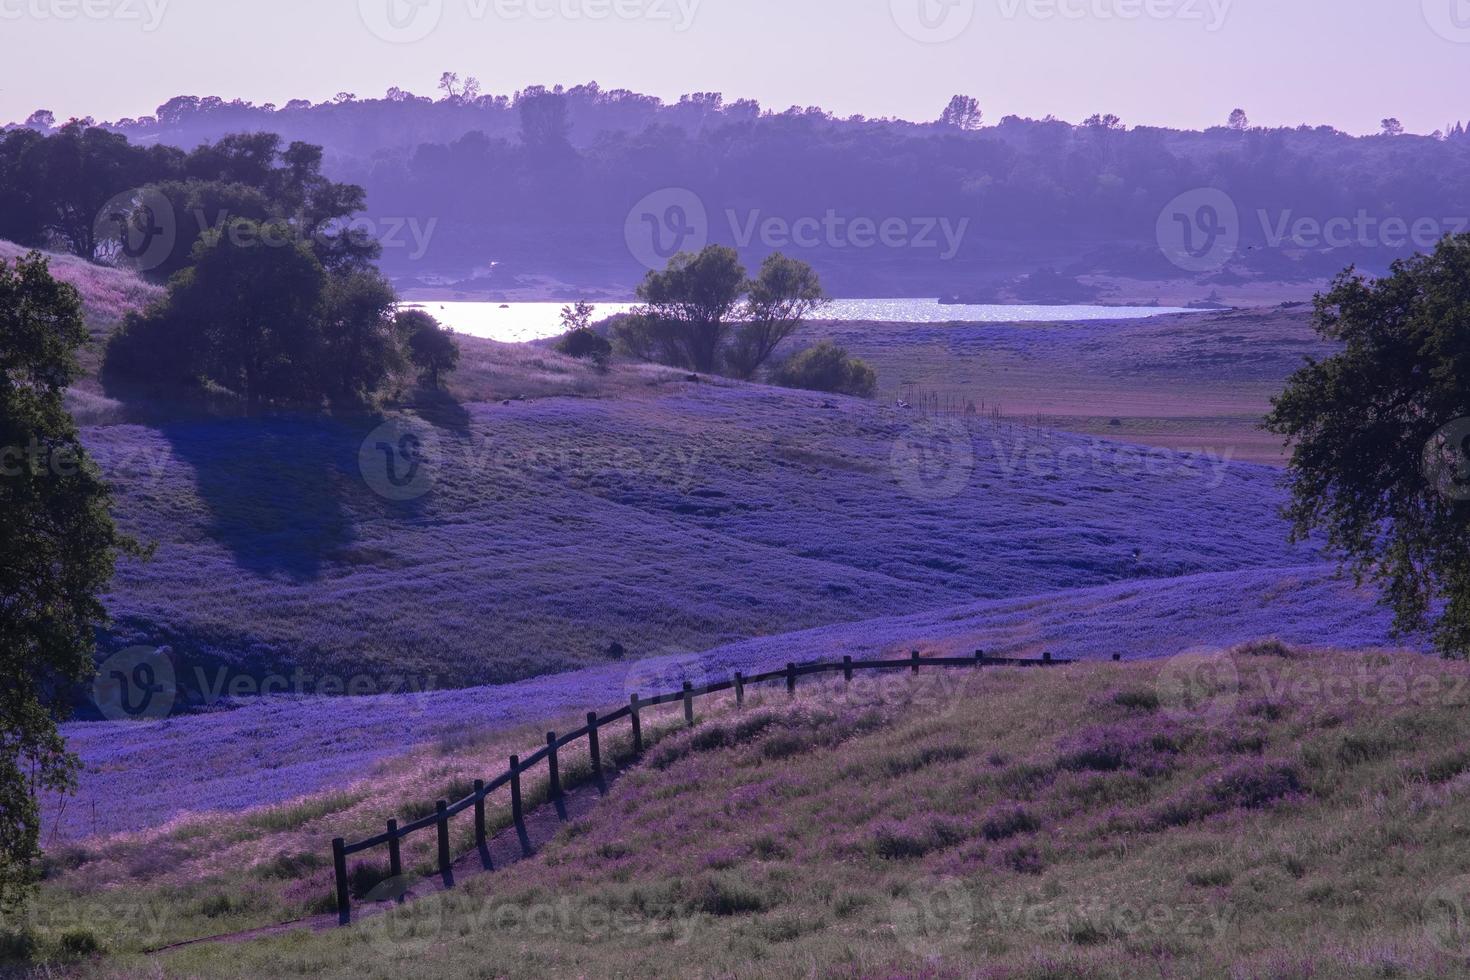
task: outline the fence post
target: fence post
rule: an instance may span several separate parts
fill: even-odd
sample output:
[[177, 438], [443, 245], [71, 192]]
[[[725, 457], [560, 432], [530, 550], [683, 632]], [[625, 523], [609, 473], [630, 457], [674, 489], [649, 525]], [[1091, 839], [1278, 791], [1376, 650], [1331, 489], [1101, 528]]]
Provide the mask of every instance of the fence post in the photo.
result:
[[845, 682], [851, 683], [853, 677], [853, 658], [849, 655], [843, 657], [843, 672]]
[[441, 800], [436, 803], [436, 807], [438, 830], [438, 858], [441, 875], [445, 877], [447, 883], [451, 870], [449, 827], [447, 811], [448, 803]]
[[587, 712], [587, 722], [589, 730], [589, 750], [594, 777], [600, 778], [602, 770], [598, 728], [598, 717], [596, 712]]
[[911, 652], [912, 669], [912, 674], [916, 675], [919, 673], [920, 663], [920, 653], [917, 649]]
[[734, 679], [737, 702], [737, 707], [743, 707], [745, 697], [744, 680], [743, 672], [737, 671], [735, 674]]
[[[390, 876], [395, 879], [401, 877], [403, 873], [402, 867], [401, 848], [398, 832], [398, 825], [396, 819], [388, 819], [387, 824], [387, 831], [389, 838]], [[399, 900], [403, 901], [401, 895]]]
[[796, 682], [797, 678], [796, 671], [796, 665], [793, 663], [787, 663], [787, 686], [788, 694], [794, 697], [796, 688]]
[[688, 726], [693, 728], [694, 722], [694, 716], [692, 686], [691, 682], [685, 681], [683, 684], [683, 702], [685, 719]]
[[484, 781], [477, 779], [475, 783], [475, 839], [477, 848], [483, 848], [486, 844], [486, 834]]
[[339, 924], [344, 926], [350, 923], [351, 913], [347, 874], [345, 847], [345, 839], [336, 837], [333, 841], [333, 854], [339, 917]]
[[643, 743], [641, 726], [639, 696], [634, 692], [630, 697], [630, 701], [633, 744], [633, 749], [635, 756], [641, 756], [643, 752]]
[[511, 755], [509, 761], [509, 768], [511, 780], [511, 792], [513, 821], [518, 828], [523, 827], [523, 807], [520, 776], [521, 770], [518, 755]]
[[556, 740], [556, 732], [547, 732], [549, 779], [549, 798], [556, 801], [562, 797], [560, 782]]

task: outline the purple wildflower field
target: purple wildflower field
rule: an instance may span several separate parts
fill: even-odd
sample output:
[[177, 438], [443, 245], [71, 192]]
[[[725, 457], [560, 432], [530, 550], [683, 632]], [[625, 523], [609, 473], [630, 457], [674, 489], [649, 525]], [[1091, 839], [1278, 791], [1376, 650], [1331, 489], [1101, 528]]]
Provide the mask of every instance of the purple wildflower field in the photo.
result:
[[[146, 282], [130, 272], [93, 264], [73, 255], [48, 252], [49, 269], [56, 278], [75, 287], [82, 298], [88, 324], [94, 332], [115, 326], [126, 313], [139, 308], [164, 294], [161, 288]], [[0, 260], [12, 262], [32, 251], [0, 238]]]
[[[463, 425], [436, 430], [432, 491], [404, 504], [376, 497], [358, 471], [357, 450], [374, 420], [216, 420], [89, 427], [86, 442], [116, 483], [124, 526], [159, 547], [153, 561], [124, 565], [109, 601], [116, 623], [104, 649], [168, 643], [184, 678], [303, 672], [308, 684], [287, 697], [235, 698], [195, 689], [198, 713], [130, 725], [77, 721], [66, 732], [87, 765], [79, 798], [47, 815], [61, 836], [144, 828], [192, 811], [252, 808], [351, 782], [391, 755], [462, 732], [510, 728], [621, 702], [631, 690], [653, 691], [797, 661], [908, 651], [1144, 658], [1274, 636], [1301, 644], [1368, 649], [1392, 644], [1387, 617], [1369, 595], [1334, 577], [1312, 546], [1290, 546], [1277, 519], [1279, 471], [986, 420], [931, 421], [889, 406], [722, 382], [682, 385], [664, 396], [469, 404]], [[927, 484], [895, 447], [934, 427], [949, 439]], [[408, 691], [349, 699], [312, 696], [312, 678], [366, 678], [366, 692]]]
[[374, 495], [357, 469], [358, 450], [375, 421], [217, 420], [88, 428], [83, 437], [119, 490], [119, 514], [126, 529], [159, 547], [152, 562], [124, 564], [109, 602], [116, 624], [103, 649], [168, 644], [183, 658], [253, 671], [298, 666], [317, 671], [414, 673], [444, 685], [499, 683], [606, 662], [613, 641], [633, 655], [691, 650], [844, 621], [1126, 581], [1314, 563], [1313, 548], [1285, 544], [1285, 528], [1271, 516], [1279, 502], [1278, 470], [1188, 457], [1000, 423], [953, 421], [956, 447], [939, 494], [913, 484], [913, 468], [894, 449], [930, 425], [911, 413], [855, 401], [754, 387], [690, 386], [660, 399], [562, 400], [471, 406], [460, 430], [437, 430], [433, 490], [417, 500], [396, 504]]
[[167, 822], [185, 813], [241, 809], [276, 803], [352, 782], [409, 746], [427, 744], [465, 732], [515, 728], [588, 710], [614, 707], [630, 693], [675, 690], [686, 679], [696, 683], [728, 678], [736, 669], [752, 673], [798, 662], [901, 653], [914, 648], [933, 655], [962, 655], [982, 646], [995, 655], [1035, 656], [1044, 649], [1089, 659], [1158, 657], [1224, 647], [1253, 638], [1273, 635], [1291, 643], [1362, 649], [1392, 646], [1387, 615], [1367, 596], [1321, 567], [1203, 574], [1165, 582], [1133, 582], [1017, 599], [996, 600], [899, 617], [850, 623], [736, 643], [693, 654], [672, 654], [495, 686], [354, 698], [272, 697], [228, 703], [223, 710], [138, 723], [78, 722], [66, 726], [67, 739], [88, 766], [78, 796], [69, 802], [58, 824], [54, 807], [47, 815], [63, 837], [139, 829]]

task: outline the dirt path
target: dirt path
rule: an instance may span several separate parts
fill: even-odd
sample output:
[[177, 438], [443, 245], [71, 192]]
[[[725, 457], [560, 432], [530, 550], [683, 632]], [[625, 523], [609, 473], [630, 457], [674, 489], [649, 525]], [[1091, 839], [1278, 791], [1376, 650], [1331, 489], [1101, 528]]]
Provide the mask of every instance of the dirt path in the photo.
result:
[[[393, 893], [387, 901], [355, 901], [352, 910], [353, 923], [386, 913], [401, 904], [446, 891], [475, 877], [500, 871], [531, 857], [557, 834], [566, 823], [580, 819], [594, 810], [611, 788], [628, 770], [607, 772], [601, 785], [593, 783], [566, 790], [561, 800], [527, 811], [523, 827], [510, 826], [486, 840], [486, 846], [463, 855], [454, 861], [448, 878], [438, 875], [412, 881], [406, 889], [388, 884], [382, 891]], [[238, 943], [276, 936], [299, 930], [323, 932], [340, 927], [337, 913], [329, 913], [253, 929], [184, 941], [149, 950], [152, 955], [206, 943]]]

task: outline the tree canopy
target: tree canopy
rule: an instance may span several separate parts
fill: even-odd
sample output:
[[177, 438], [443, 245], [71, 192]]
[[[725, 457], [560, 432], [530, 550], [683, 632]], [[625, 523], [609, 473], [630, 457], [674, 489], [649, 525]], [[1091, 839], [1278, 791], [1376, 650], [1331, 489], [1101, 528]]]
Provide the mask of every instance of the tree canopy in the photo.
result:
[[1330, 291], [1316, 299], [1315, 324], [1323, 338], [1342, 344], [1341, 352], [1301, 368], [1275, 402], [1266, 427], [1291, 441], [1289, 516], [1298, 539], [1322, 532], [1329, 547], [1360, 579], [1378, 584], [1402, 631], [1431, 626], [1437, 646], [1447, 655], [1470, 657], [1470, 234], [1445, 239], [1433, 253], [1395, 263], [1390, 274], [1374, 281], [1351, 269], [1339, 276]]
[[[376, 241], [346, 221], [365, 207], [365, 191], [359, 186], [333, 182], [322, 175], [322, 148], [299, 141], [283, 147], [280, 136], [262, 132], [231, 134], [187, 152], [173, 147], [131, 145], [124, 135], [73, 121], [48, 136], [27, 128], [0, 133], [0, 236], [24, 245], [57, 246], [90, 260], [127, 263], [146, 250], [147, 260], [132, 263], [143, 273], [162, 281], [188, 265], [194, 246], [209, 229], [229, 234], [240, 222], [275, 222], [289, 227], [295, 238], [308, 244], [324, 267], [334, 272], [365, 268], [381, 252]], [[147, 248], [157, 240], [163, 248]]]
[[109, 341], [104, 362], [103, 380], [180, 388], [207, 382], [242, 396], [252, 411], [267, 403], [319, 404], [325, 400], [337, 405], [358, 403], [369, 399], [403, 364], [401, 338], [394, 321], [395, 296], [389, 284], [375, 271], [329, 272], [309, 245], [298, 240], [289, 226], [275, 222], [241, 222], [232, 233], [208, 230], [194, 247], [191, 265], [172, 278], [167, 298], [147, 312], [131, 314]]
[[0, 501], [5, 530], [0, 536], [0, 909], [16, 904], [25, 894], [38, 853], [40, 821], [36, 792], [69, 787], [77, 764], [67, 752], [56, 724], [67, 712], [73, 687], [91, 677], [94, 633], [107, 617], [98, 597], [110, 581], [117, 552], [134, 547], [117, 532], [108, 511], [109, 493], [81, 444], [74, 423], [62, 404], [64, 391], [79, 374], [75, 351], [88, 339], [76, 290], [53, 279], [43, 258], [33, 254], [10, 265], [0, 259]]
[[671, 259], [666, 269], [649, 273], [637, 292], [646, 305], [633, 316], [622, 320], [616, 332], [625, 354], [704, 372], [726, 371], [740, 378], [752, 378], [777, 350], [826, 299], [816, 273], [806, 264], [777, 253], [767, 256], [756, 279], [750, 280], [734, 249], [712, 244], [698, 253], [682, 253]]

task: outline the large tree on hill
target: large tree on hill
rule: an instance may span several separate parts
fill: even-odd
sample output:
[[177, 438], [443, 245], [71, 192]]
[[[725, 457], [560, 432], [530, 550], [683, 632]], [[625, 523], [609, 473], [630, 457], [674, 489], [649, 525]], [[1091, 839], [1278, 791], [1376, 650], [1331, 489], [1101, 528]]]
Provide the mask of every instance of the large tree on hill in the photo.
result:
[[672, 344], [682, 355], [685, 366], [697, 371], [712, 372], [718, 368], [720, 353], [729, 331], [731, 318], [746, 286], [746, 272], [735, 249], [712, 244], [697, 254], [682, 253], [672, 258], [666, 270], [650, 272], [638, 289], [638, 295], [664, 330], [670, 332]]
[[75, 426], [63, 405], [63, 392], [79, 373], [75, 352], [87, 339], [79, 300], [73, 288], [53, 280], [43, 259], [34, 254], [9, 266], [0, 259], [0, 448], [0, 509], [5, 533], [0, 534], [0, 909], [12, 907], [25, 895], [39, 847], [38, 791], [67, 789], [77, 766], [56, 729], [75, 687], [93, 674], [93, 634], [106, 617], [98, 596], [111, 577], [117, 552], [134, 546], [118, 534], [108, 512], [109, 492], [80, 444]]
[[742, 318], [725, 353], [725, 363], [736, 377], [748, 379], [767, 363], [778, 347], [799, 329], [807, 317], [827, 301], [817, 274], [808, 264], [775, 252], [766, 258], [758, 275], [748, 286], [748, 296]]
[[1431, 625], [1437, 646], [1447, 655], [1470, 656], [1470, 234], [1444, 239], [1432, 254], [1395, 262], [1390, 275], [1374, 281], [1348, 269], [1315, 302], [1315, 326], [1323, 338], [1342, 344], [1341, 352], [1298, 370], [1274, 405], [1266, 424], [1291, 442], [1289, 517], [1297, 540], [1322, 531], [1331, 550], [1362, 580], [1378, 584], [1400, 630], [1411, 631]]
[[308, 244], [298, 240], [292, 227], [284, 223], [240, 221], [205, 233], [193, 250], [192, 264], [172, 278], [166, 299], [144, 313], [130, 315], [108, 343], [103, 369], [104, 381], [152, 384], [167, 389], [209, 382], [241, 396], [252, 412], [269, 403], [348, 405], [366, 401], [403, 365], [402, 346], [392, 313], [396, 299], [390, 285], [375, 271], [328, 272]]
[[778, 347], [800, 328], [806, 317], [827, 301], [818, 277], [810, 265], [777, 253], [768, 256], [756, 278], [749, 281], [734, 249], [712, 244], [697, 254], [683, 253], [672, 258], [665, 270], [648, 273], [637, 293], [647, 306], [622, 320], [612, 330], [624, 353], [640, 358], [705, 372], [725, 370], [736, 377], [749, 378], [768, 362]]
[[434, 317], [423, 310], [411, 309], [398, 312], [395, 318], [395, 327], [405, 346], [409, 362], [418, 369], [421, 380], [436, 389], [440, 387], [443, 375], [454, 371], [458, 364], [460, 351], [452, 330], [444, 326]]

